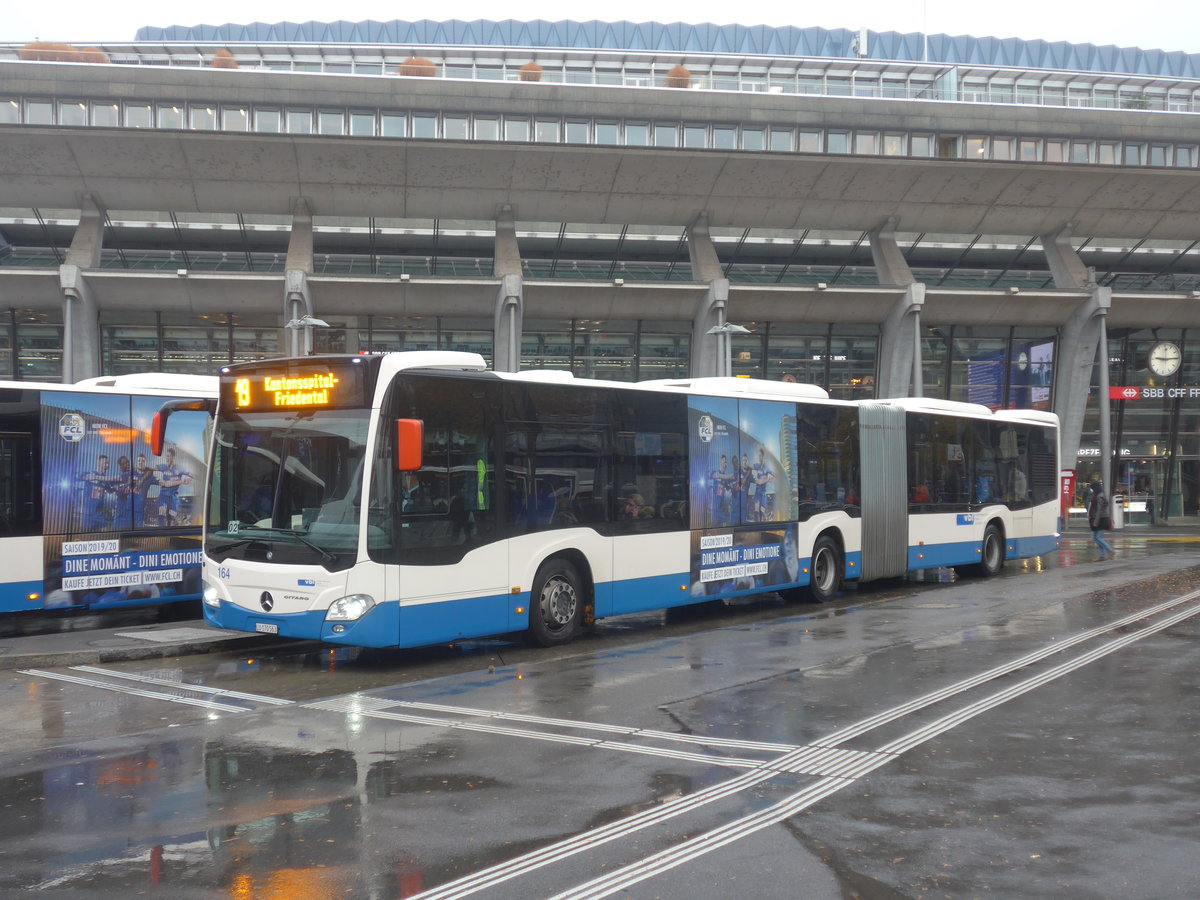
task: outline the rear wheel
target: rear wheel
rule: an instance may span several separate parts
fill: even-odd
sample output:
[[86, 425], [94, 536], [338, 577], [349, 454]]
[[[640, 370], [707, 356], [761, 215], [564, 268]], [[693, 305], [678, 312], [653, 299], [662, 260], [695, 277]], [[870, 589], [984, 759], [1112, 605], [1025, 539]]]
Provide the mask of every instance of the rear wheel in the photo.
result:
[[828, 535], [821, 535], [813, 547], [810, 569], [810, 581], [807, 594], [814, 602], [823, 603], [833, 600], [839, 591], [842, 583], [843, 568], [841, 551], [836, 541]]
[[979, 563], [969, 567], [973, 574], [984, 577], [993, 577], [999, 574], [1002, 569], [1005, 557], [1004, 538], [1000, 529], [996, 524], [990, 523], [985, 530], [980, 549], [981, 559]]
[[552, 559], [543, 564], [536, 575], [531, 596], [529, 634], [532, 641], [540, 646], [554, 646], [568, 642], [576, 636], [581, 627], [584, 605], [582, 581], [576, 568], [565, 559]]

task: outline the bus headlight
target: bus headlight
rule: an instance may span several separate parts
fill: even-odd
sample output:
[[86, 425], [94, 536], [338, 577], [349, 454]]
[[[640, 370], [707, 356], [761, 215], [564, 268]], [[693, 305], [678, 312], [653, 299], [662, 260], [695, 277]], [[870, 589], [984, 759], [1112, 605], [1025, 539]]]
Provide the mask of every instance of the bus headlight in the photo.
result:
[[330, 606], [326, 615], [326, 621], [357, 621], [375, 606], [375, 602], [371, 596], [364, 594], [353, 594], [335, 600]]
[[204, 604], [213, 607], [219, 607], [220, 603], [220, 596], [216, 587], [206, 581], [202, 581], [202, 596]]

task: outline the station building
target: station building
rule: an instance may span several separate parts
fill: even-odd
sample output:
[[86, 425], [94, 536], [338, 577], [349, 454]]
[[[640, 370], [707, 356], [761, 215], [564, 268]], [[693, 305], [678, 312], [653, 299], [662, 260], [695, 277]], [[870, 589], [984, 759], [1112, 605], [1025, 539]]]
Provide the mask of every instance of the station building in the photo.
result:
[[226, 363], [288, 354], [446, 348], [479, 351], [497, 368], [567, 367], [580, 376], [627, 380], [729, 374], [819, 383], [835, 397], [925, 396], [1055, 411], [1062, 417], [1064, 462], [1086, 479], [1100, 471], [1100, 406], [1112, 412], [1113, 481], [1162, 517], [1198, 514], [1200, 475], [1200, 54], [1036, 41], [866, 31], [614, 22], [398, 21], [142, 28], [133, 41], [84, 45], [0, 44], [0, 379], [64, 380], [137, 371], [209, 372]]

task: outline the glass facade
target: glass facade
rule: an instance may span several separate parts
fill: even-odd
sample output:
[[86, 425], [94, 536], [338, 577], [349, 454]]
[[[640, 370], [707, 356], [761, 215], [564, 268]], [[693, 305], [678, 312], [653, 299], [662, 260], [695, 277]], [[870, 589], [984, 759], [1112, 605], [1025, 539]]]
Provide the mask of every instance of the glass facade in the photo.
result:
[[628, 382], [687, 376], [689, 364], [690, 323], [647, 322], [640, 320], [528, 320], [524, 322], [521, 368], [549, 368], [568, 369], [579, 377]]
[[52, 382], [61, 382], [63, 335], [60, 313], [25, 309], [10, 309], [0, 312], [0, 379]]
[[[1110, 329], [1108, 347], [1110, 390], [1128, 399], [1102, 399], [1097, 380], [1089, 397], [1077, 465], [1079, 485], [1101, 476], [1099, 402], [1109, 402], [1114, 462], [1111, 473], [1113, 493], [1127, 497], [1126, 523], [1131, 525], [1144, 524], [1156, 519], [1200, 515], [1200, 329]], [[1153, 358], [1170, 352], [1178, 347], [1180, 364], [1172, 373]]]
[[[1111, 400], [1115, 490], [1128, 498], [1127, 523], [1134, 526], [1157, 518], [1200, 514], [1200, 332], [1181, 329], [1146, 329], [1109, 332], [1109, 376], [1112, 389], [1134, 390], [1128, 399]], [[1025, 327], [925, 326], [922, 337], [924, 396], [984, 404], [991, 408], [1051, 409], [1058, 335], [1051, 329]], [[210, 374], [224, 364], [275, 357], [283, 353], [281, 324], [268, 316], [154, 314], [153, 322], [130, 323], [128, 314], [113, 312], [102, 316], [100, 333], [103, 374], [115, 375], [151, 371]], [[580, 377], [631, 382], [687, 376], [689, 370], [691, 323], [635, 320], [528, 320], [522, 335], [522, 369], [562, 368]], [[732, 336], [733, 374], [810, 383], [825, 387], [835, 399], [860, 399], [874, 396], [880, 337], [878, 326], [754, 322], [749, 334]], [[493, 338], [491, 321], [451, 317], [331, 316], [329, 328], [315, 331], [315, 351], [332, 353], [439, 349], [478, 352], [491, 363]], [[59, 315], [41, 311], [9, 310], [0, 322], [0, 362], [3, 377], [18, 380], [60, 381], [64, 332]], [[1076, 468], [1080, 487], [1100, 475], [1098, 381], [1089, 398]], [[1179, 348], [1180, 366], [1171, 373], [1155, 372], [1153, 356], [1172, 353], [1171, 346]]]
[[780, 122], [765, 126], [635, 119], [616, 121], [583, 119], [577, 116], [506, 114], [502, 116], [420, 110], [307, 107], [293, 105], [229, 103], [214, 101], [171, 101], [148, 104], [126, 101], [121, 117], [115, 105], [98, 100], [51, 100], [0, 95], [0, 124], [16, 124], [244, 132], [368, 136], [429, 139], [551, 143], [562, 143], [783, 153], [814, 153], [954, 158], [1007, 161], [1014, 159], [1014, 145], [1018, 161], [1081, 165], [1111, 165], [1195, 168], [1200, 154], [1200, 142], [1122, 142], [1118, 133], [1103, 141], [1071, 140], [1053, 135], [993, 135], [890, 133], [844, 127], [812, 128]]
[[984, 405], [993, 410], [1019, 408], [1052, 409], [1055, 347], [1058, 339], [1056, 330], [1005, 326], [926, 326], [922, 339], [922, 355], [924, 370], [923, 392], [926, 396]]

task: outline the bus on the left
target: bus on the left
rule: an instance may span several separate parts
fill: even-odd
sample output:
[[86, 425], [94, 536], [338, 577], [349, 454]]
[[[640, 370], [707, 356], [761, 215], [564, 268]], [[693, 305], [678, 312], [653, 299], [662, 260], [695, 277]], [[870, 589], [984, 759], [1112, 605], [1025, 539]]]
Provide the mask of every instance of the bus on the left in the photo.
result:
[[[156, 373], [95, 378], [74, 384], [0, 382], [0, 614], [48, 610], [101, 609], [156, 604], [198, 598], [201, 590], [201, 510], [211, 416], [209, 409], [218, 389], [216, 377]], [[176, 408], [157, 452], [152, 438], [155, 416], [166, 403]]]

